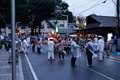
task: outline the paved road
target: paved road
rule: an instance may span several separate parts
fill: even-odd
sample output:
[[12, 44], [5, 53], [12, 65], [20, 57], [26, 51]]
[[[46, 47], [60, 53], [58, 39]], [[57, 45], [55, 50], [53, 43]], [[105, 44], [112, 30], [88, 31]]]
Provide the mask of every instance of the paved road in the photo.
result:
[[[78, 58], [76, 64], [77, 62], [78, 67], [76, 68], [71, 67], [70, 62], [71, 56], [70, 54], [66, 54], [65, 56], [65, 60], [59, 60], [58, 55], [59, 54], [55, 54], [55, 60], [53, 61], [48, 61], [47, 58], [47, 46], [43, 45], [42, 49], [41, 50], [41, 54], [39, 54], [36, 52], [32, 52], [32, 50], [30, 49], [28, 49], [28, 53], [27, 55], [30, 62], [35, 73], [37, 78], [39, 79], [37, 80], [120, 80], [120, 60], [116, 60], [111, 58], [106, 58], [106, 56], [103, 62], [98, 62], [97, 59], [93, 59], [93, 66], [91, 67], [86, 67], [85, 64], [84, 54], [82, 52], [82, 56], [80, 60], [81, 60], [80, 63], [80, 68], [79, 65], [79, 60]], [[32, 77], [27, 80], [35, 80], [33, 78], [33, 77], [34, 76], [30, 73], [29, 75], [26, 75]], [[24, 58], [23, 62], [26, 62], [27, 62], [24, 55], [22, 55], [22, 59]], [[30, 68], [26, 71], [31, 72], [30, 69]], [[28, 66], [28, 64], [26, 63], [27, 68]], [[24, 68], [24, 72], [26, 72], [25, 70]], [[26, 80], [28, 79], [24, 79]]]

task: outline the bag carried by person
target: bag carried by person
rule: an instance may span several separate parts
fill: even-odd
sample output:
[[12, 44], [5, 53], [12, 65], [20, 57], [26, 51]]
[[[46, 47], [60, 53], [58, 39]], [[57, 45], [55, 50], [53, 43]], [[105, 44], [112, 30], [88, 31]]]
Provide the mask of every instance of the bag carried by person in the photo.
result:
[[66, 54], [66, 52], [67, 51], [63, 50], [63, 53]]
[[38, 40], [37, 45], [38, 46], [36, 47], [41, 48], [41, 44]]

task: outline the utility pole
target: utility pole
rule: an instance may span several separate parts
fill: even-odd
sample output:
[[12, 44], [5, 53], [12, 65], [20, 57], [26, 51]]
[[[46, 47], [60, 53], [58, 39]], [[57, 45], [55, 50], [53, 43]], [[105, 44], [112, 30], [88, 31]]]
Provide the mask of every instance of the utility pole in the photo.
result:
[[61, 15], [67, 17], [67, 40], [68, 38], [68, 15]]
[[11, 0], [11, 22], [12, 26], [10, 27], [12, 27], [11, 31], [12, 35], [12, 42], [11, 40], [12, 44], [12, 80], [16, 80], [16, 62], [15, 49], [15, 0]]
[[116, 29], [117, 37], [117, 45], [116, 49], [117, 47], [117, 52], [120, 52], [120, 30], [119, 23], [120, 19], [119, 21], [119, 16], [120, 12], [119, 14], [120, 8], [119, 2], [120, 4], [119, 0], [117, 0], [117, 25]]
[[[56, 20], [55, 25], [58, 26], [57, 23], [57, 13], [55, 13]], [[57, 10], [56, 4], [56, 0], [55, 1], [55, 10]], [[56, 28], [55, 26], [55, 30], [56, 32]], [[59, 30], [59, 27], [58, 28]]]

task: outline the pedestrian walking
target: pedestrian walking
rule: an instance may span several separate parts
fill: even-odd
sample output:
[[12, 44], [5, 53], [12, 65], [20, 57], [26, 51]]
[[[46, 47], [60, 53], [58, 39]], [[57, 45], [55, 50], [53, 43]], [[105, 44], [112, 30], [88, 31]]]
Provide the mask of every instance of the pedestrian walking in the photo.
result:
[[48, 46], [48, 59], [49, 61], [51, 56], [53, 61], [54, 59], [54, 44], [52, 36], [50, 39], [49, 37], [49, 40], [47, 44]]
[[36, 44], [35, 38], [32, 38], [31, 44], [32, 42], [32, 49], [34, 53], [35, 50], [35, 42]]
[[112, 36], [108, 44], [109, 46], [110, 53], [112, 53], [112, 49], [114, 42], [114, 40]]
[[67, 43], [67, 53], [70, 54], [71, 50], [70, 52], [71, 47], [71, 43], [70, 38]]
[[86, 53], [88, 62], [87, 66], [92, 66], [92, 55], [93, 57], [95, 53], [94, 52], [93, 43], [94, 45], [94, 38], [91, 39], [93, 40], [89, 39], [88, 38], [88, 42], [86, 48]]
[[67, 40], [65, 36], [64, 39], [62, 41], [64, 48], [64, 49], [67, 54]]
[[23, 40], [21, 38], [19, 42], [20, 44], [20, 53], [24, 53], [23, 42]]
[[30, 47], [30, 37], [28, 35], [27, 39], [28, 47]]
[[11, 63], [11, 41], [9, 41], [8, 44], [8, 52], [9, 54], [8, 63]]
[[37, 52], [40, 53], [41, 46], [41, 42], [39, 38], [38, 37], [37, 44]]
[[27, 38], [25, 38], [24, 42], [23, 40], [23, 45], [24, 53], [27, 54], [28, 43], [27, 42]]
[[104, 48], [104, 39], [103, 41], [102, 36], [98, 36], [98, 41], [99, 39], [98, 43], [99, 41], [98, 46], [98, 51], [99, 57], [98, 61], [102, 62], [103, 58]]
[[77, 39], [74, 37], [71, 44], [71, 51], [72, 55], [71, 62], [71, 66], [76, 67], [77, 67], [75, 64], [77, 55], [77, 51], [78, 47], [76, 43]]
[[62, 56], [64, 61], [64, 53], [63, 52], [64, 48], [63, 44], [62, 44], [60, 39], [59, 38], [59, 43], [56, 44], [56, 46], [58, 49], [59, 59], [61, 59], [61, 54]]
[[3, 41], [4, 43], [5, 48], [8, 52], [8, 48], [7, 50], [8, 46], [8, 41], [7, 36], [5, 36]]

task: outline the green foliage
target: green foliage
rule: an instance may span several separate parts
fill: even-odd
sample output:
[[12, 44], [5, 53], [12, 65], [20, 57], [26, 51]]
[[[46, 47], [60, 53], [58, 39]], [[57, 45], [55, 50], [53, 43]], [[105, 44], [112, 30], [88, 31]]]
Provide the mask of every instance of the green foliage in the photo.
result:
[[[20, 22], [24, 24], [25, 23], [26, 25], [29, 21], [33, 21], [34, 26], [37, 26], [35, 25], [39, 26], [41, 25], [41, 21], [47, 18], [47, 19], [51, 18], [55, 18], [56, 15], [59, 17], [62, 13], [63, 14], [69, 15], [69, 21], [71, 21], [73, 16], [72, 17], [72, 13], [69, 11], [68, 10], [68, 4], [64, 2], [61, 0], [56, 0], [56, 2], [55, 4], [55, 0], [16, 0], [16, 10], [15, 8], [16, 12], [16, 22]], [[2, 14], [3, 17], [7, 24], [10, 24], [11, 22], [11, 12], [10, 7], [11, 9], [10, 3], [11, 5], [10, 0], [1, 0], [0, 3], [0, 14]], [[2, 19], [0, 15], [0, 24], [1, 26], [2, 24], [5, 25], [5, 21], [4, 23]], [[56, 13], [55, 12], [56, 10]]]

